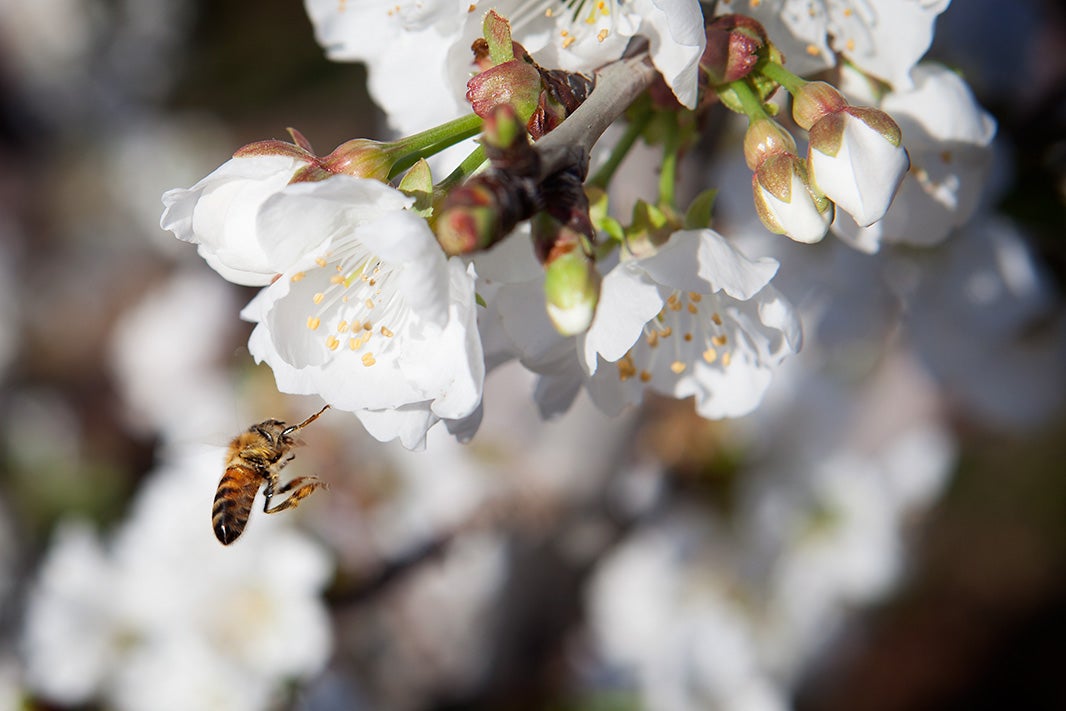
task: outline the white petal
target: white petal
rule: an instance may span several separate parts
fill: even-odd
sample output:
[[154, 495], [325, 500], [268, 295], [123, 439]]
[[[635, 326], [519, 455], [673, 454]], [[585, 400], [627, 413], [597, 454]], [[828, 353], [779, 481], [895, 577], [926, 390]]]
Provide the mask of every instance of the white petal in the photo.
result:
[[657, 282], [674, 290], [702, 293], [722, 291], [744, 301], [764, 287], [777, 272], [778, 263], [771, 258], [749, 259], [718, 233], [708, 229], [678, 231], [652, 256], [640, 260], [640, 266]]
[[[743, 416], [750, 413], [759, 405], [772, 379], [772, 369], [750, 358], [735, 358], [726, 371], [696, 363], [696, 372], [687, 387], [678, 388], [677, 397], [696, 395], [696, 410], [703, 418], [714, 419]], [[700, 386], [692, 387], [698, 381]]]
[[538, 379], [534, 391], [534, 397], [541, 419], [548, 420], [560, 416], [569, 410], [581, 389], [584, 381], [583, 372], [575, 366], [570, 373], [541, 375]]
[[301, 161], [283, 156], [255, 156], [231, 159], [189, 189], [176, 189], [165, 192], [162, 199], [165, 206], [160, 223], [163, 228], [172, 231], [179, 239], [198, 244], [198, 251], [212, 267], [230, 281], [247, 285], [263, 285], [290, 265], [283, 255], [275, 254], [261, 245], [256, 227], [256, 215], [263, 202], [286, 186]]
[[603, 279], [599, 304], [592, 324], [583, 339], [583, 366], [590, 375], [596, 372], [598, 355], [610, 362], [616, 361], [624, 355], [641, 335], [645, 324], [662, 310], [664, 302], [657, 285], [644, 276], [644, 259], [639, 262], [623, 262], [610, 271]]
[[456, 420], [469, 416], [480, 404], [485, 371], [481, 342], [478, 333], [473, 270], [466, 267], [461, 259], [453, 257], [447, 264], [449, 283], [447, 294], [447, 326], [435, 337], [415, 340], [404, 350], [399, 360], [399, 366], [405, 377], [418, 384], [425, 397], [432, 401], [432, 411], [438, 418]]
[[417, 403], [384, 410], [358, 410], [353, 412], [369, 433], [378, 440], [384, 442], [399, 439], [402, 445], [409, 450], [425, 450], [426, 436], [430, 428], [440, 420], [430, 412], [428, 403]]
[[573, 357], [574, 337], [562, 337], [552, 324], [546, 312], [544, 291], [541, 280], [537, 280], [516, 284], [508, 284], [499, 289], [493, 303], [499, 314], [500, 322], [520, 359], [526, 367], [536, 372], [543, 372], [565, 354]]
[[316, 39], [325, 48], [329, 59], [341, 61], [365, 61], [368, 69], [368, 88], [374, 101], [386, 111], [391, 127], [402, 133], [412, 133], [461, 115], [466, 69], [470, 66], [472, 55], [466, 42], [464, 72], [450, 80], [445, 71], [447, 52], [454, 45], [460, 22], [467, 18], [467, 3], [460, 4], [449, 0], [360, 0], [343, 4], [333, 0], [305, 0], [305, 6], [315, 28]]
[[681, 104], [694, 109], [697, 98], [698, 80], [698, 65], [706, 44], [703, 13], [699, 3], [692, 0], [651, 0], [634, 3], [644, 18], [638, 33], [649, 38], [651, 59]]
[[[337, 175], [322, 181], [297, 183], [289, 186], [265, 200], [256, 219], [256, 228], [263, 251], [292, 266], [302, 259], [301, 267], [320, 255], [315, 248], [330, 241], [353, 234], [357, 229], [386, 215], [396, 213], [413, 203], [413, 199], [379, 181], [343, 175]], [[397, 250], [413, 249], [406, 239], [398, 240]]]
[[908, 147], [912, 146], [916, 137], [928, 137], [933, 142], [956, 142], [982, 146], [990, 145], [996, 131], [996, 121], [978, 104], [966, 82], [956, 73], [935, 63], [925, 63], [913, 70], [914, 86], [913, 90], [895, 91], [885, 96], [880, 108], [890, 114], [903, 130], [904, 142]]
[[779, 264], [776, 260], [766, 257], [753, 260], [742, 253], [730, 242], [713, 230], [702, 230], [700, 235], [699, 254], [699, 274], [710, 286], [712, 292], [722, 291], [738, 300], [747, 300], [769, 283], [778, 271]]

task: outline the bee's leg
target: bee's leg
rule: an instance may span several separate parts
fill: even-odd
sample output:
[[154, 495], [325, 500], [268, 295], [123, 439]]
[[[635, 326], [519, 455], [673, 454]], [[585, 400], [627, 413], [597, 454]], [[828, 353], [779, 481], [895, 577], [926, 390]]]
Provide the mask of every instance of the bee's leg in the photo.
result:
[[292, 493], [284, 500], [272, 507], [263, 509], [267, 513], [274, 513], [297, 507], [299, 502], [312, 493], [315, 489], [326, 486], [325, 482], [313, 476], [296, 477], [279, 488], [274, 493], [281, 494], [291, 491]]
[[[263, 490], [264, 496], [264, 503], [263, 510], [268, 513], [271, 512], [270, 504], [275, 494], [280, 492], [276, 490], [278, 482], [277, 474], [272, 471], [265, 476], [266, 482]], [[280, 491], [285, 491], [283, 487]]]

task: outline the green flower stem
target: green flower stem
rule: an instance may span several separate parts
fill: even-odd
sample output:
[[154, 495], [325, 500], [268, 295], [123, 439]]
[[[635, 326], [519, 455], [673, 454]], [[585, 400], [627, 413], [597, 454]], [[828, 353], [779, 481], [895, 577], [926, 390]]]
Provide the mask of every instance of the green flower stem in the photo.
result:
[[476, 171], [486, 160], [486, 155], [484, 147], [480, 145], [471, 152], [458, 166], [435, 187], [435, 191], [441, 195], [445, 194], [462, 183]]
[[653, 110], [649, 106], [640, 111], [626, 127], [623, 134], [612, 150], [607, 160], [587, 182], [589, 186], [602, 188], [606, 190], [613, 176], [653, 117]]
[[483, 120], [475, 114], [470, 114], [416, 134], [402, 138], [389, 144], [390, 152], [397, 157], [389, 173], [391, 179], [408, 169], [420, 159], [429, 157], [466, 139], [479, 134], [482, 128]]
[[659, 189], [659, 203], [661, 207], [676, 208], [675, 190], [677, 177], [680, 148], [680, 138], [678, 129], [667, 133], [663, 150], [663, 159], [660, 170]]
[[757, 93], [745, 79], [741, 79], [725, 85], [729, 88], [733, 90], [737, 98], [741, 103], [744, 112], [750, 122], [771, 117], [765, 108]]
[[782, 65], [772, 61], [767, 60], [759, 63], [755, 69], [768, 78], [776, 82], [786, 89], [790, 94], [794, 94], [809, 82], [799, 77], [788, 70]]
[[439, 151], [469, 137], [476, 135], [480, 132], [483, 122], [482, 118], [474, 114], [469, 114], [424, 131], [394, 141], [392, 145], [399, 156], [422, 152], [429, 148], [435, 148]]

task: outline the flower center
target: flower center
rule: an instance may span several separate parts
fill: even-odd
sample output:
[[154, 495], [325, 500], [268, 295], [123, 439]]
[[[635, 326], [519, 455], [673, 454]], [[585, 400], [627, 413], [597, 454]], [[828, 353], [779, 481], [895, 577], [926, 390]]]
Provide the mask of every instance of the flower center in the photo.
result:
[[316, 260], [318, 268], [309, 273], [300, 271], [291, 277], [295, 283], [312, 276], [321, 289], [311, 295], [306, 324], [308, 329], [321, 335], [325, 347], [330, 351], [346, 351], [357, 355], [365, 368], [374, 365], [378, 357], [394, 348], [394, 336], [402, 327], [411, 312], [395, 289], [396, 269], [383, 262], [359, 243], [351, 241], [338, 250]]
[[594, 36], [597, 42], [602, 43], [615, 32], [616, 23], [621, 15], [621, 10], [629, 0], [538, 0], [524, 4], [509, 17], [516, 39], [541, 28], [545, 19], [554, 26], [555, 40], [564, 51], [589, 36]]
[[644, 326], [644, 335], [617, 364], [619, 379], [625, 381], [637, 376], [642, 383], [649, 383], [658, 373], [667, 378], [667, 371], [675, 376], [683, 375], [699, 358], [709, 365], [715, 364], [724, 369], [730, 365], [732, 358], [732, 345], [721, 315], [716, 307], [718, 299], [715, 295], [676, 291], [668, 297], [666, 304], [657, 316]]

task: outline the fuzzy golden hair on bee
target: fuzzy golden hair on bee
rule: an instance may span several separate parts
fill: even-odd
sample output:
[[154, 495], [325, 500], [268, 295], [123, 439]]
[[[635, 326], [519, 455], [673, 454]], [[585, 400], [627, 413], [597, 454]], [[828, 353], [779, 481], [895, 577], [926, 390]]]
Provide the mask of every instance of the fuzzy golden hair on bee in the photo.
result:
[[[263, 509], [265, 513], [275, 513], [295, 507], [316, 489], [326, 485], [314, 476], [300, 476], [280, 486], [280, 471], [296, 456], [291, 452], [299, 442], [292, 436], [321, 416], [330, 405], [326, 406], [299, 424], [289, 426], [282, 420], [269, 419], [253, 425], [232, 439], [226, 455], [226, 468], [217, 488], [212, 511], [212, 525], [216, 536], [222, 544], [229, 545], [241, 535], [248, 523], [256, 494], [263, 487], [265, 499]], [[288, 493], [288, 497], [272, 506], [273, 497]]]

